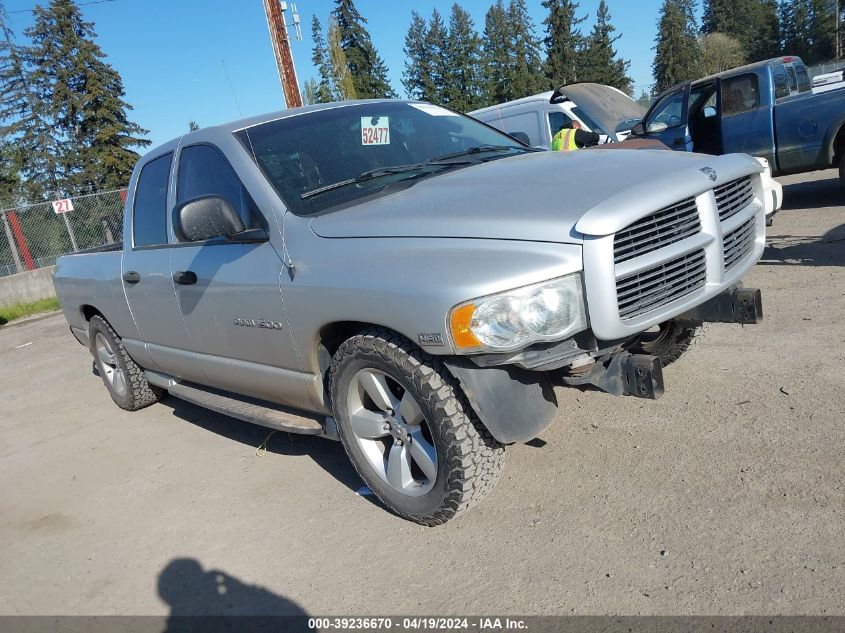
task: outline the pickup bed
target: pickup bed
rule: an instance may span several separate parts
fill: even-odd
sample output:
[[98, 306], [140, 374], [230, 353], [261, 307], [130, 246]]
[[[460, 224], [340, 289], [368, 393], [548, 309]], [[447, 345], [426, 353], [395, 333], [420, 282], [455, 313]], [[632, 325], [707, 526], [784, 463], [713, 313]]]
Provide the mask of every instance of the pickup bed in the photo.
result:
[[364, 101], [311, 106], [196, 131], [158, 147], [139, 160], [128, 188], [122, 251], [61, 257], [53, 278], [72, 334], [93, 353], [95, 367], [114, 401], [128, 411], [151, 405], [167, 393], [238, 418], [279, 429], [339, 439], [364, 482], [394, 513], [426, 525], [444, 523], [482, 497], [497, 482], [507, 444], [532, 440], [559, 415], [555, 385], [588, 385], [610, 394], [657, 398], [664, 389], [662, 368], [683, 354], [705, 321], [755, 323], [761, 316], [760, 291], [740, 287], [740, 280], [760, 257], [764, 246], [765, 193], [760, 162], [741, 154], [717, 157], [659, 151], [551, 152], [534, 150], [471, 118], [422, 102]]
[[840, 87], [826, 91], [814, 92], [807, 70], [800, 58], [792, 56], [762, 61], [674, 87], [659, 96], [640, 125], [634, 127], [633, 135], [659, 139], [672, 149], [712, 154], [744, 152], [767, 160], [774, 175], [789, 174], [838, 167], [841, 181], [845, 187], [845, 91]]

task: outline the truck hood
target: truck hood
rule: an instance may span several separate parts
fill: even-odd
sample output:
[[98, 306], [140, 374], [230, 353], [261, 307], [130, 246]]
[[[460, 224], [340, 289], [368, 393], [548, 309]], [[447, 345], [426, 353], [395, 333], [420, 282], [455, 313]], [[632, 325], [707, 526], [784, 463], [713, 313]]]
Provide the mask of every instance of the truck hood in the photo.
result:
[[[540, 152], [499, 159], [426, 178], [399, 192], [319, 216], [311, 221], [312, 231], [324, 238], [411, 237], [503, 239], [580, 244], [583, 234], [606, 235], [616, 232], [642, 216], [687, 197], [700, 194], [720, 184], [748, 174], [762, 171], [761, 164], [745, 154], [714, 156], [658, 150], [619, 150], [606, 151]], [[703, 170], [707, 166], [718, 176], [714, 182]]]
[[621, 91], [605, 85], [586, 82], [561, 86], [553, 94], [549, 102], [554, 103], [559, 100], [568, 98], [580, 108], [608, 134], [623, 131], [619, 129], [621, 123], [627, 122], [626, 129], [630, 129], [637, 122], [644, 118], [647, 110]]

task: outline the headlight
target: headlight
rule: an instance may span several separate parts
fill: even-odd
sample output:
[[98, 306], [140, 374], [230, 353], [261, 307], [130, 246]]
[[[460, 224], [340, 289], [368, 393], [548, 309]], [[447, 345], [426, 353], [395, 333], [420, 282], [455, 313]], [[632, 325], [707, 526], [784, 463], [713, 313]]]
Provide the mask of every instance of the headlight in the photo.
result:
[[449, 321], [453, 341], [459, 351], [503, 351], [517, 348], [539, 341], [560, 339], [587, 328], [587, 323], [580, 272], [553, 280], [477, 299], [458, 306], [451, 311]]

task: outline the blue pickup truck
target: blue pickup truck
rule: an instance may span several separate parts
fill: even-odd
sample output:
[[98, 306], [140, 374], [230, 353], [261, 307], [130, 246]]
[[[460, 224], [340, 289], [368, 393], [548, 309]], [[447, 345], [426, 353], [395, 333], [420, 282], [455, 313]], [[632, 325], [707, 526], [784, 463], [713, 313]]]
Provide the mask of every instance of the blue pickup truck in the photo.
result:
[[673, 149], [718, 155], [742, 152], [767, 159], [774, 175], [797, 173], [838, 166], [841, 181], [845, 187], [845, 90], [841, 89], [814, 94], [807, 69], [799, 57], [776, 58], [748, 65], [671, 88], [659, 96], [642, 121], [632, 130], [635, 136], [658, 139]]

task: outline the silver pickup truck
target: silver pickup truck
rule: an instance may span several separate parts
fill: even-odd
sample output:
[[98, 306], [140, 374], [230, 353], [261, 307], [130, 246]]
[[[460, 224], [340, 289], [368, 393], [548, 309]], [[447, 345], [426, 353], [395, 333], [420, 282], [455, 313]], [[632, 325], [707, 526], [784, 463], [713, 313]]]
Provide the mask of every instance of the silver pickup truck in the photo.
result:
[[743, 154], [713, 156], [646, 150], [551, 152], [534, 150], [471, 118], [426, 103], [383, 100], [336, 103], [303, 108], [196, 131], [158, 147], [139, 160], [128, 188], [122, 250], [61, 257], [54, 280], [71, 333], [93, 354], [95, 367], [116, 404], [133, 411], [158, 401], [165, 392], [231, 416], [278, 429], [339, 439], [365, 484], [396, 514], [428, 526], [445, 522], [482, 497], [497, 482], [507, 444], [532, 440], [558, 416], [557, 385], [582, 385], [612, 394], [656, 398], [663, 392], [662, 368], [685, 351], [706, 321], [753, 323], [762, 318], [760, 292], [739, 286], [740, 278], [758, 261], [764, 246], [764, 198], [760, 163]]

